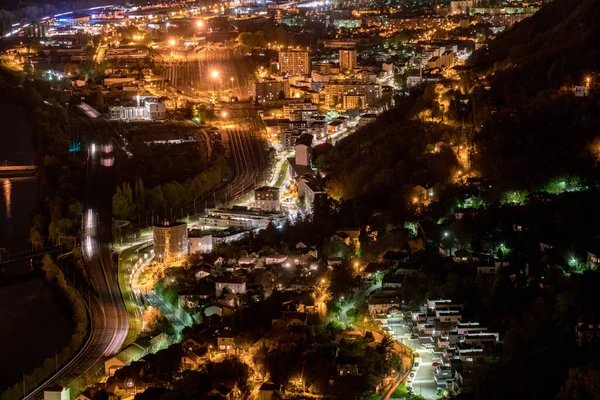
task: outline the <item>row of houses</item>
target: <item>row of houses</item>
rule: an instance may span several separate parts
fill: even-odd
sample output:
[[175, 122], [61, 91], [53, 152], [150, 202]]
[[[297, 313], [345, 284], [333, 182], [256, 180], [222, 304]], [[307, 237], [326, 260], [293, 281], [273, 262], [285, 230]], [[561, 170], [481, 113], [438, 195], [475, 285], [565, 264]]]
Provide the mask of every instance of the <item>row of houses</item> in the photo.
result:
[[487, 327], [483, 326], [478, 322], [467, 322], [463, 321], [464, 306], [449, 299], [429, 300], [421, 306], [419, 312], [411, 313], [410, 317], [413, 325], [413, 332], [420, 337], [429, 337], [433, 341], [435, 349], [433, 353], [433, 359], [436, 364], [433, 377], [438, 389], [447, 390], [452, 393], [459, 393], [463, 382], [463, 376], [468, 370], [466, 366], [471, 365], [477, 358], [493, 356], [497, 353], [496, 348], [500, 340], [500, 335], [495, 332], [490, 332]]

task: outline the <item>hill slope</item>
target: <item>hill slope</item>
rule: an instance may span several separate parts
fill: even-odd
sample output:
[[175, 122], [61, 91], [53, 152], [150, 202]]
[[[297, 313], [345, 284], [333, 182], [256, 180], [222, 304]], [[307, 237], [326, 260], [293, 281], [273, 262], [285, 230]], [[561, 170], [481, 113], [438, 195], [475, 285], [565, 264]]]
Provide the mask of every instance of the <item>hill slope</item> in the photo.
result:
[[[547, 88], [557, 88], [565, 84], [581, 84], [586, 76], [600, 68], [600, 2], [596, 0], [556, 0], [545, 5], [538, 13], [516, 25], [488, 44], [488, 49], [481, 50], [473, 55], [472, 63], [476, 69], [482, 70], [492, 68], [495, 72], [495, 76], [490, 82], [494, 92], [500, 95], [508, 96], [507, 100], [509, 104], [517, 101], [524, 95], [530, 97]], [[506, 91], [508, 86], [511, 90]]]

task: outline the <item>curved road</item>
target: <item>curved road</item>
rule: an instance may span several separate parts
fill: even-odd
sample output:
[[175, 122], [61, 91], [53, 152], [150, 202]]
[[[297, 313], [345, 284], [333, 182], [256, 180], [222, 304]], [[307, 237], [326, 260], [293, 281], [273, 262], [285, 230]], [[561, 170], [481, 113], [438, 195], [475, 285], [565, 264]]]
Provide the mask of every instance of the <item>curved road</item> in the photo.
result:
[[128, 331], [128, 316], [121, 296], [116, 269], [112, 261], [110, 244], [112, 211], [112, 196], [114, 192], [114, 173], [111, 160], [113, 160], [111, 138], [111, 128], [104, 119], [72, 115], [71, 126], [94, 144], [95, 151], [90, 153], [87, 163], [87, 173], [84, 200], [84, 214], [82, 220], [82, 248], [87, 271], [92, 288], [90, 293], [84, 295], [90, 315], [90, 334], [86, 342], [78, 354], [56, 374], [24, 398], [25, 400], [43, 398], [44, 388], [58, 384], [67, 386], [76, 379], [89, 371], [102, 360], [117, 353], [121, 347]]

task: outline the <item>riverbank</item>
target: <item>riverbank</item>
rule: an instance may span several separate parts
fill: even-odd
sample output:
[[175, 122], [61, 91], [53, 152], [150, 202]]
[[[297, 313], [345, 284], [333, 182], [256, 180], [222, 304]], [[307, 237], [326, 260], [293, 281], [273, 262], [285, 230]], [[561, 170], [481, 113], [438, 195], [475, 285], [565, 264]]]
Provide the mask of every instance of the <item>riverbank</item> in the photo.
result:
[[[69, 342], [72, 332], [68, 309], [60, 307], [60, 295], [54, 287], [48, 284], [38, 266], [27, 261], [8, 265], [0, 278], [0, 339], [0, 359], [6, 361], [0, 363], [0, 393], [22, 380], [22, 373], [34, 370], [46, 359], [55, 356], [56, 349], [62, 348]], [[0, 179], [0, 247], [11, 253], [25, 251], [32, 247], [28, 241], [32, 217], [37, 210], [38, 184], [35, 178]], [[0, 134], [0, 161], [8, 160], [19, 165], [33, 165], [34, 156], [31, 119], [25, 107], [14, 103], [0, 102], [0, 117], [3, 122], [3, 128]], [[15, 99], [0, 99], [10, 101]]]

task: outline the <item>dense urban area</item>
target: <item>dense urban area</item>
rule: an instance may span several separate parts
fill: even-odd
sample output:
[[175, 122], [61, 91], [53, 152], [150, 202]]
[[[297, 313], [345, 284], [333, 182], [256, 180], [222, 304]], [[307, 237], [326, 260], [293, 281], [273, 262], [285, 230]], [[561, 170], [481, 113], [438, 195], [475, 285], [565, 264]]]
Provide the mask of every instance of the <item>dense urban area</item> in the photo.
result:
[[[37, 198], [29, 229], [28, 251], [22, 253], [0, 246], [0, 289], [35, 274], [45, 277], [70, 328], [63, 345], [0, 383], [0, 400], [337, 399], [600, 399], [600, 228], [593, 221], [600, 218], [600, 1], [590, 0], [284, 0], [113, 1], [0, 2], [0, 102], [24, 110], [33, 137], [34, 165], [21, 165], [10, 158], [0, 161], [0, 177], [9, 214], [12, 179], [35, 176]], [[3, 320], [0, 329], [20, 330], [12, 320]], [[29, 265], [23, 272], [10, 269], [18, 261]], [[46, 333], [39, 329], [36, 342], [44, 343]], [[3, 126], [0, 135], [19, 135]]]

